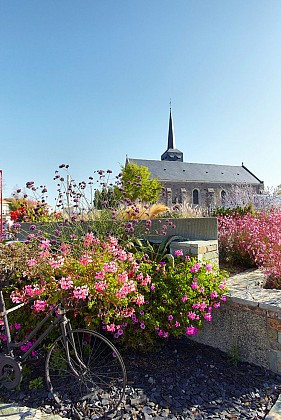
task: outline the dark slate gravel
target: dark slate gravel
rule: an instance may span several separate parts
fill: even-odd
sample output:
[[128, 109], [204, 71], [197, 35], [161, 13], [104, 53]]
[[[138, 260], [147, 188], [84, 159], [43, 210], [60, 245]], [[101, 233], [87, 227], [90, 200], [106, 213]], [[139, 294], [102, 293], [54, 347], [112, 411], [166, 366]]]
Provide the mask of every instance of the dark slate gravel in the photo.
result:
[[[242, 419], [263, 419], [272, 407], [281, 392], [281, 377], [259, 367], [246, 363], [238, 362], [220, 351], [196, 343], [186, 338], [167, 341], [164, 346], [153, 352], [122, 352], [127, 367], [128, 383], [125, 401], [115, 415], [107, 416], [108, 418], [133, 420], [142, 419], [180, 419], [184, 420], [219, 419], [233, 420]], [[1, 399], [6, 402], [12, 401], [32, 407], [40, 407], [44, 411], [50, 413], [58, 413], [67, 418], [76, 418], [74, 414], [66, 407], [60, 409], [56, 407], [45, 389], [28, 390], [27, 385], [23, 383], [20, 390], [8, 391], [1, 389]], [[91, 419], [99, 419], [93, 415]], [[36, 368], [33, 373], [36, 374]]]

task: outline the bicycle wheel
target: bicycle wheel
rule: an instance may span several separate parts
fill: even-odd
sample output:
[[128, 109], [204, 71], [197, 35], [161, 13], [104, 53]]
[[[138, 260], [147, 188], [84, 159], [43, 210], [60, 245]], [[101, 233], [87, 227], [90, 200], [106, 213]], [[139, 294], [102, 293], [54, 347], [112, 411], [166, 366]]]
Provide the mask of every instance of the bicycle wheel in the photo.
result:
[[[65, 405], [70, 404], [78, 410], [88, 416], [94, 414], [101, 415], [115, 411], [124, 396], [126, 383], [126, 369], [122, 358], [115, 346], [107, 339], [98, 333], [90, 330], [77, 329], [68, 332], [66, 338], [66, 345], [62, 336], [57, 338], [47, 354], [46, 363], [46, 375], [47, 385], [55, 400], [61, 405]], [[69, 360], [67, 356], [67, 348], [69, 353]]]

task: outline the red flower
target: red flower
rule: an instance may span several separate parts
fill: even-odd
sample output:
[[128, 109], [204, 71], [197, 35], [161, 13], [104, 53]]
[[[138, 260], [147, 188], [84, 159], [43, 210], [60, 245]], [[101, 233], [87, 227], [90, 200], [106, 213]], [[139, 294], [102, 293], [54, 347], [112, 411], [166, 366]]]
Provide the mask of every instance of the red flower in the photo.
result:
[[19, 217], [19, 212], [16, 210], [12, 211], [10, 211], [10, 215], [12, 220], [17, 220]]

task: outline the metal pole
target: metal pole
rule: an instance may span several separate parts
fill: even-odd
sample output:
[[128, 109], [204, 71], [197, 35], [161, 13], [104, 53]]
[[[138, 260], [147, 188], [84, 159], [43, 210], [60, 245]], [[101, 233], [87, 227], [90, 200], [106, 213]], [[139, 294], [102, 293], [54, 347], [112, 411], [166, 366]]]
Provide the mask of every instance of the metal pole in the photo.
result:
[[0, 170], [0, 215], [0, 241], [2, 241], [3, 237], [3, 216], [2, 211], [3, 213], [2, 198], [2, 170]]

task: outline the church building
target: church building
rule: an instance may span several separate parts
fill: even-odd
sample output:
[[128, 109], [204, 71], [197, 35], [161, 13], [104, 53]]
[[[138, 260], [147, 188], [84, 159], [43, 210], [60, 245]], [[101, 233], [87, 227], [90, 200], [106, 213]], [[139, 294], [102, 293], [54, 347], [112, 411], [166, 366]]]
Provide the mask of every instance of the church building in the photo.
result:
[[187, 203], [194, 206], [199, 206], [208, 208], [223, 205], [226, 192], [235, 185], [241, 186], [244, 185], [250, 186], [256, 194], [260, 194], [263, 190], [265, 184], [243, 164], [239, 166], [212, 164], [192, 163], [184, 162], [182, 152], [176, 148], [171, 107], [170, 110], [167, 150], [161, 156], [161, 160], [153, 160], [137, 159], [126, 157], [126, 164], [131, 163], [141, 166], [147, 167], [152, 177], [157, 178], [163, 186], [165, 192], [161, 201], [168, 206], [171, 206], [178, 203]]

